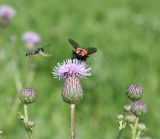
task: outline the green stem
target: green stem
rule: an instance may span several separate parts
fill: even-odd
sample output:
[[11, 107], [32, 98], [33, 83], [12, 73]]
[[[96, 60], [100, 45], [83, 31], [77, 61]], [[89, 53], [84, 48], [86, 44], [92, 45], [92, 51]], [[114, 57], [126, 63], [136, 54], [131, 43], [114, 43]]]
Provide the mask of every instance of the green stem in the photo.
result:
[[0, 27], [0, 47], [2, 47], [2, 37], [3, 31], [3, 27]]
[[27, 104], [24, 104], [24, 112], [25, 122], [28, 122], [28, 115]]
[[137, 137], [137, 127], [139, 119], [137, 116], [132, 132], [132, 139], [136, 139]]
[[26, 128], [26, 129], [29, 139], [32, 139], [32, 134], [30, 130], [28, 130], [28, 125], [27, 125], [29, 120], [28, 117], [28, 113], [27, 104], [24, 104], [24, 121]]
[[123, 129], [120, 129], [116, 138], [116, 139], [120, 139], [122, 135], [123, 131]]
[[28, 132], [29, 139], [32, 139], [32, 135], [31, 132]]
[[75, 139], [75, 104], [71, 104], [71, 139]]
[[138, 132], [137, 135], [137, 139], [139, 139], [139, 138], [141, 134], [141, 132]]

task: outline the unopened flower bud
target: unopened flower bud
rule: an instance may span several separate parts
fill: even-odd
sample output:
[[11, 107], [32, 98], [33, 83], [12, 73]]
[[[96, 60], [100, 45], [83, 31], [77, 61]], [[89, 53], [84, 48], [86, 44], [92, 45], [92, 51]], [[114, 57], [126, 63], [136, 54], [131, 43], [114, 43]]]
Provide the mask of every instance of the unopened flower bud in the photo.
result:
[[117, 114], [117, 119], [118, 121], [122, 121], [124, 118], [125, 117], [121, 114], [119, 114], [118, 116]]
[[126, 122], [124, 120], [124, 116], [122, 114], [118, 114], [120, 115], [117, 115], [117, 121], [119, 130], [121, 130], [126, 127]]
[[139, 100], [134, 102], [133, 101], [131, 108], [132, 113], [136, 115], [136, 116], [140, 116], [146, 113], [147, 111], [147, 106], [143, 101]]
[[125, 104], [123, 108], [125, 112], [130, 112], [131, 108], [131, 104]]
[[125, 121], [129, 123], [133, 123], [136, 119], [136, 116], [132, 114], [129, 114], [125, 115]]
[[24, 115], [19, 112], [18, 113], [18, 119], [23, 120], [24, 120]]
[[127, 97], [133, 101], [140, 99], [143, 93], [143, 90], [140, 86], [135, 84], [130, 84], [132, 85], [129, 85], [126, 93]]
[[24, 88], [20, 94], [20, 98], [23, 103], [25, 104], [29, 104], [34, 102], [36, 98], [36, 96], [35, 91], [31, 88]]
[[138, 123], [137, 127], [138, 131], [143, 132], [147, 130], [147, 128], [145, 124], [143, 123]]
[[36, 124], [32, 121], [28, 121], [28, 123], [27, 123], [29, 127], [32, 127]]

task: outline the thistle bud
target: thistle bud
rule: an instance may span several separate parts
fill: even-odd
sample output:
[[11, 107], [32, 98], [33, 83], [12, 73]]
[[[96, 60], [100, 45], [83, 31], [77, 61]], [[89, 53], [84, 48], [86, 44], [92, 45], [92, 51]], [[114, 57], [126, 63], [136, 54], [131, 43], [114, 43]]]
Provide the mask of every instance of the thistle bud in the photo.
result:
[[143, 101], [139, 100], [134, 102], [133, 101], [131, 108], [132, 113], [136, 115], [136, 116], [140, 116], [146, 113], [147, 111], [147, 106]]
[[143, 132], [147, 130], [147, 128], [145, 124], [143, 123], [138, 123], [137, 127], [138, 131]]
[[83, 92], [81, 84], [79, 78], [75, 76], [71, 76], [67, 78], [66, 78], [64, 83], [64, 87], [62, 91], [62, 97], [63, 99], [66, 103], [73, 104], [77, 103], [82, 100], [83, 96]]
[[29, 127], [31, 127], [35, 126], [35, 123], [32, 121], [28, 121], [28, 123], [27, 123]]
[[131, 104], [125, 104], [123, 108], [125, 112], [130, 112], [131, 108]]
[[24, 88], [20, 94], [20, 98], [22, 102], [22, 103], [27, 104], [33, 103], [35, 101], [36, 97], [35, 91], [31, 88]]
[[126, 115], [125, 116], [125, 120], [126, 122], [131, 123], [135, 122], [136, 118], [136, 116], [132, 114], [128, 114]]
[[130, 84], [132, 85], [129, 85], [126, 93], [127, 97], [133, 101], [140, 99], [143, 93], [143, 89], [139, 86], [135, 84]]
[[118, 116], [117, 114], [117, 119], [118, 121], [122, 121], [124, 118], [125, 117], [121, 114], [119, 114]]
[[18, 113], [18, 119], [23, 120], [24, 120], [24, 115], [19, 112]]

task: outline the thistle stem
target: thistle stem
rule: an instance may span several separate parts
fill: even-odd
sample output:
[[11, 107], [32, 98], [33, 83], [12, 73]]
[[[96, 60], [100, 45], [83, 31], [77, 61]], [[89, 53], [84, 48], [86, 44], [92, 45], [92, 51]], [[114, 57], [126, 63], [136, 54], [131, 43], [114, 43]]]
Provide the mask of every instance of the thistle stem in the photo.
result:
[[26, 127], [26, 129], [29, 139], [32, 139], [32, 135], [31, 131], [27, 129], [28, 128], [27, 125], [29, 119], [28, 118], [28, 113], [27, 104], [24, 104], [24, 122]]
[[116, 138], [116, 139], [120, 139], [122, 135], [123, 131], [123, 129], [120, 129]]
[[137, 116], [132, 132], [132, 139], [137, 139], [137, 127], [139, 119]]
[[141, 132], [138, 132], [137, 135], [137, 139], [139, 139], [140, 138]]
[[70, 120], [71, 124], [71, 139], [75, 139], [75, 104], [71, 104], [70, 107], [71, 105], [71, 122]]
[[25, 122], [28, 122], [28, 115], [27, 104], [24, 104], [24, 110]]

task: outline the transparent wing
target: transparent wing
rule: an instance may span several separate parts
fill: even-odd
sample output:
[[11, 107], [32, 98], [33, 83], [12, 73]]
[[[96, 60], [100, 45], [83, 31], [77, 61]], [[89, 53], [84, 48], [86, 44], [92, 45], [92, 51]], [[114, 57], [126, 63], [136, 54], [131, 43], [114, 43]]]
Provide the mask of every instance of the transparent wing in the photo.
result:
[[69, 38], [68, 40], [71, 45], [76, 49], [76, 48], [80, 48], [79, 44], [75, 41], [73, 39]]
[[92, 54], [93, 53], [97, 52], [97, 49], [92, 47], [88, 47], [90, 48], [86, 48], [88, 55]]
[[41, 51], [40, 53], [39, 51], [39, 54], [45, 57], [47, 57], [52, 56], [52, 55], [45, 53]]

